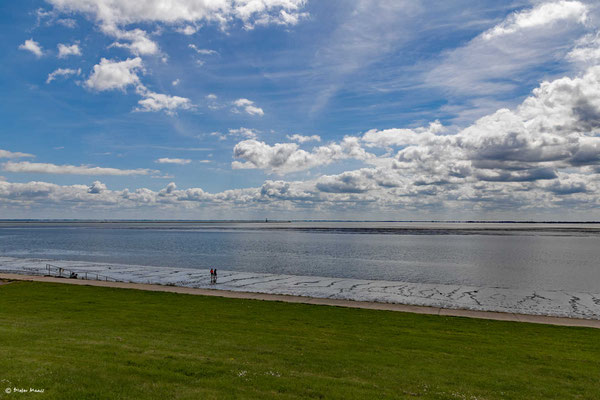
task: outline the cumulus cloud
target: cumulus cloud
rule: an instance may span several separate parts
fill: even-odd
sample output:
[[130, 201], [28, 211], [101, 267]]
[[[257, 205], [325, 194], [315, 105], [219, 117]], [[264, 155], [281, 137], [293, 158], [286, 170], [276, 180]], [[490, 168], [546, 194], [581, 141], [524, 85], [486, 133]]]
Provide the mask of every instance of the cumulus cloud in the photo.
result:
[[241, 98], [236, 100], [232, 103], [234, 107], [233, 110], [235, 112], [239, 112], [243, 111], [250, 115], [256, 115], [263, 116], [264, 114], [263, 109], [254, 105], [256, 104], [252, 101], [244, 98]]
[[114, 90], [116, 89], [123, 90], [131, 85], [137, 85], [140, 81], [137, 73], [143, 69], [142, 59], [137, 57], [129, 60], [129, 58], [124, 61], [115, 61], [102, 58], [99, 64], [95, 65], [91, 74], [85, 83], [88, 88], [99, 91]]
[[321, 177], [316, 184], [317, 189], [323, 192], [334, 193], [363, 193], [376, 187], [374, 180], [364, 174], [364, 170], [357, 170], [355, 171], [347, 171], [341, 174], [330, 176], [326, 175]]
[[140, 56], [132, 59], [127, 59], [124, 61], [115, 61], [102, 58], [100, 63], [94, 66], [93, 70], [89, 77], [85, 82], [86, 87], [98, 91], [117, 90], [124, 90], [130, 86], [135, 86], [136, 93], [142, 97], [138, 102], [139, 107], [135, 108], [134, 111], [145, 112], [152, 112], [163, 111], [170, 115], [174, 115], [178, 109], [188, 110], [194, 108], [194, 106], [189, 98], [158, 93], [151, 91], [142, 84], [137, 73], [144, 70], [143, 64]]
[[[436, 121], [424, 128], [371, 130], [358, 137], [347, 137], [341, 142], [303, 150], [295, 143], [268, 144], [254, 140], [241, 141], [234, 149], [234, 168], [260, 168], [269, 172], [284, 173], [326, 165], [336, 160], [350, 158], [381, 166], [322, 176], [306, 182], [267, 181], [260, 187], [211, 194], [199, 188], [179, 190], [173, 184], [158, 192], [142, 188], [131, 191], [112, 191], [99, 187], [93, 204], [137, 207], [148, 205], [159, 207], [190, 207], [194, 204], [221, 206], [263, 207], [266, 203], [274, 207], [313, 207], [339, 209], [346, 207], [374, 207], [379, 210], [389, 209], [442, 207], [455, 209], [492, 210], [539, 207], [551, 209], [567, 202], [575, 202], [581, 207], [593, 208], [598, 206], [598, 176], [600, 160], [600, 67], [593, 67], [581, 76], [544, 82], [518, 107], [512, 110], [502, 109], [483, 118], [461, 131], [451, 133]], [[92, 193], [89, 186], [65, 187], [42, 183], [16, 185], [7, 183], [0, 188], [0, 199], [11, 201], [35, 198], [41, 201], [79, 201]], [[386, 148], [386, 156], [376, 157], [362, 148]]]
[[553, 180], [544, 184], [541, 188], [559, 196], [567, 196], [582, 193], [590, 193], [590, 186], [594, 185], [590, 181], [587, 176], [576, 173], [569, 174], [559, 173], [558, 179]]
[[[306, 205], [327, 205], [367, 207], [374, 204], [378, 210], [396, 207], [430, 207], [513, 212], [517, 209], [536, 208], [551, 209], [572, 202], [580, 207], [595, 208], [599, 203], [598, 192], [600, 185], [600, 70], [599, 65], [574, 78], [564, 78], [543, 82], [516, 108], [499, 110], [480, 119], [464, 129], [457, 131], [446, 129], [438, 120], [422, 128], [370, 130], [359, 136], [347, 136], [341, 143], [331, 143], [304, 151], [297, 143], [279, 143], [272, 145], [256, 140], [244, 140], [234, 147], [233, 169], [261, 169], [270, 173], [283, 174], [328, 165], [337, 160], [355, 159], [372, 166], [332, 175], [323, 175], [306, 182], [266, 181], [261, 190], [261, 197], [277, 203], [290, 201]], [[379, 157], [364, 149], [386, 149]]]
[[511, 181], [505, 182], [465, 180], [457, 184], [449, 184], [442, 186], [423, 185], [411, 182], [412, 177], [392, 169], [365, 168], [336, 175], [326, 175], [311, 181], [298, 181], [268, 180], [258, 187], [210, 193], [200, 188], [179, 189], [172, 181], [161, 190], [155, 191], [145, 188], [111, 190], [97, 180], [91, 185], [78, 185], [64, 186], [43, 182], [13, 183], [0, 180], [0, 202], [6, 206], [37, 206], [46, 209], [53, 204], [61, 205], [68, 204], [70, 209], [80, 208], [88, 212], [94, 209], [108, 210], [139, 209], [143, 207], [154, 210], [191, 210], [195, 212], [206, 210], [216, 211], [226, 209], [230, 212], [257, 210], [270, 210], [295, 212], [308, 209], [312, 215], [350, 210], [364, 212], [387, 212], [397, 216], [401, 208], [413, 213], [443, 207], [445, 212], [452, 210], [457, 213], [467, 210], [476, 212], [506, 210], [513, 216], [516, 209], [549, 209], [566, 204], [577, 204], [581, 209], [596, 210], [599, 204], [597, 194], [599, 188], [598, 179], [590, 179], [587, 174], [559, 173], [556, 179], [549, 181]]
[[97, 167], [88, 166], [58, 165], [47, 163], [15, 162], [10, 161], [2, 164], [2, 169], [7, 172], [24, 173], [60, 174], [85, 175], [105, 175], [120, 176], [143, 175], [147, 175], [155, 171], [147, 169], [124, 169]]
[[34, 155], [26, 153], [18, 152], [13, 152], [5, 150], [0, 149], [0, 158], [6, 158], [10, 159], [15, 158], [23, 158], [34, 157]]
[[136, 90], [143, 98], [138, 101], [139, 107], [135, 109], [135, 111], [148, 112], [155, 112], [163, 110], [170, 115], [174, 115], [177, 109], [181, 109], [188, 110], [193, 108], [193, 105], [190, 99], [178, 96], [174, 96], [163, 94], [161, 94], [150, 91], [142, 85], [139, 85]]
[[92, 185], [90, 187], [89, 186], [88, 193], [93, 194], [98, 194], [102, 192], [107, 190], [107, 186], [101, 182], [99, 181], [94, 181]]
[[85, 210], [96, 208], [107, 210], [120, 210], [131, 208], [147, 207], [172, 209], [177, 206], [186, 209], [209, 206], [220, 207], [224, 205], [246, 207], [258, 204], [263, 201], [260, 188], [230, 190], [213, 194], [207, 192], [200, 188], [192, 188], [179, 190], [173, 182], [169, 183], [166, 187], [158, 191], [143, 188], [116, 190], [111, 190], [98, 180], [89, 185], [61, 185], [45, 182], [34, 181], [26, 183], [14, 183], [0, 180], [0, 204], [11, 206], [36, 205], [46, 208], [54, 204], [68, 204], [72, 207], [80, 207]]
[[405, 146], [408, 144], [423, 143], [445, 130], [440, 121], [434, 121], [426, 128], [421, 127], [414, 129], [404, 129], [368, 130], [362, 137], [362, 141], [369, 147], [379, 147], [383, 148]]
[[105, 26], [104, 31], [119, 40], [124, 40], [127, 42], [116, 42], [111, 45], [111, 47], [125, 48], [135, 55], [153, 55], [159, 53], [159, 47], [157, 43], [150, 39], [147, 32], [138, 28], [127, 31], [119, 29], [113, 26]]
[[165, 164], [174, 164], [185, 165], [191, 163], [192, 160], [188, 159], [174, 158], [160, 158], [155, 161], [156, 163]]
[[77, 43], [70, 45], [66, 45], [61, 43], [57, 45], [58, 51], [58, 58], [65, 58], [72, 55], [80, 55], [82, 54], [78, 44]]
[[387, 146], [402, 146], [395, 157], [394, 168], [410, 171], [424, 182], [430, 182], [434, 179], [450, 182], [470, 177], [483, 181], [521, 182], [556, 179], [558, 171], [570, 168], [597, 168], [600, 163], [600, 137], [596, 134], [600, 128], [600, 67], [592, 67], [580, 78], [564, 78], [544, 82], [515, 110], [503, 109], [482, 118], [458, 133], [451, 135], [423, 130], [418, 133], [411, 131], [394, 130], [394, 139], [398, 133], [400, 138], [392, 140], [386, 132], [368, 131], [362, 139], [370, 145]]
[[142, 1], [134, 2], [123, 0], [48, 0], [58, 11], [66, 13], [82, 13], [90, 16], [103, 26], [123, 26], [135, 23], [160, 23], [180, 25], [186, 22], [190, 23], [215, 22], [223, 26], [235, 19], [241, 20], [246, 26], [251, 27], [257, 20], [261, 23], [277, 23], [289, 25], [296, 24], [302, 15], [301, 8], [305, 5], [305, 0], [244, 0], [198, 1], [187, 0], [159, 1]]
[[153, 23], [175, 25], [177, 31], [186, 35], [194, 34], [202, 22], [217, 23], [224, 29], [233, 20], [241, 20], [246, 28], [250, 28], [257, 24], [295, 25], [305, 14], [300, 11], [306, 0], [230, 0], [203, 2], [187, 0], [161, 1], [143, 1], [133, 2], [125, 0], [48, 0], [54, 7], [52, 14], [68, 14], [81, 13], [88, 16], [98, 24], [102, 32], [118, 40], [111, 46], [125, 48], [135, 55], [153, 55], [161, 53], [158, 44], [150, 38], [147, 31], [137, 28], [127, 30], [125, 27], [138, 23], [147, 24]]
[[358, 138], [350, 137], [345, 137], [341, 143], [332, 143], [314, 148], [310, 151], [303, 150], [295, 143], [278, 143], [272, 146], [258, 140], [246, 140], [238, 143], [234, 148], [234, 157], [245, 161], [234, 161], [231, 166], [235, 169], [261, 169], [279, 174], [283, 174], [312, 168], [329, 164], [337, 160], [352, 158], [362, 160], [366, 160], [374, 157], [361, 147]]
[[314, 141], [319, 142], [321, 141], [321, 137], [317, 135], [306, 136], [298, 134], [294, 134], [292, 135], [287, 135], [288, 140], [294, 141], [300, 143], [304, 143]]
[[[330, 165], [337, 161], [351, 159], [358, 169], [337, 174], [315, 175], [314, 179], [302, 182], [267, 180], [259, 187], [210, 193], [200, 188], [180, 189], [173, 183], [158, 191], [141, 188], [112, 191], [98, 181], [90, 185], [60, 186], [42, 182], [23, 184], [0, 181], [0, 202], [37, 201], [41, 203], [65, 201], [115, 207], [234, 207], [279, 207], [283, 209], [310, 207], [321, 210], [338, 210], [347, 207], [374, 207], [379, 210], [446, 208], [457, 210], [513, 210], [539, 207], [549, 209], [570, 203], [589, 210], [599, 210], [600, 153], [600, 68], [593, 66], [577, 76], [544, 81], [518, 107], [495, 109], [463, 129], [444, 127], [438, 120], [419, 128], [372, 129], [356, 136], [346, 136], [344, 140], [302, 149], [300, 144], [319, 140], [318, 136], [289, 135], [289, 143], [272, 144], [257, 140], [257, 132], [247, 128], [231, 129], [227, 134], [215, 133], [219, 137], [236, 137], [241, 141], [234, 146], [232, 169], [259, 169], [281, 175]], [[555, 1], [543, 3], [510, 16], [504, 21], [455, 51], [445, 54], [440, 65], [429, 78], [429, 83], [479, 94], [516, 85], [505, 78], [527, 66], [559, 59], [569, 52], [569, 60], [591, 65], [597, 64], [598, 35], [584, 35], [573, 49], [570, 38], [581, 36], [589, 17], [586, 5], [576, 1]], [[85, 86], [95, 90], [123, 90], [132, 85], [141, 97], [139, 111], [172, 111], [192, 106], [188, 99], [154, 93], [140, 84], [138, 74], [144, 70], [141, 60], [125, 68], [111, 68], [103, 78], [95, 68]], [[27, 166], [50, 165], [55, 168], [97, 168], [14, 162], [3, 165], [19, 169], [53, 169]], [[233, 102], [224, 100], [223, 105], [245, 113], [248, 106], [258, 107], [250, 100], [241, 98]], [[163, 158], [156, 163], [168, 163], [191, 160]], [[185, 26], [186, 21], [173, 21], [176, 26]], [[552, 40], [553, 46], [544, 45], [545, 40]], [[253, 26], [259, 22], [256, 15], [252, 20]], [[213, 101], [217, 98], [211, 94], [206, 100]], [[120, 63], [103, 59], [107, 63]]]
[[79, 67], [77, 70], [69, 68], [59, 68], [49, 74], [47, 78], [46, 83], [50, 83], [51, 82], [59, 77], [64, 77], [72, 75], [79, 75], [81, 74], [81, 70]]
[[44, 54], [42, 48], [39, 43], [33, 40], [34, 39], [29, 39], [19, 46], [19, 49], [28, 51], [32, 53], [38, 57], [40, 57]]

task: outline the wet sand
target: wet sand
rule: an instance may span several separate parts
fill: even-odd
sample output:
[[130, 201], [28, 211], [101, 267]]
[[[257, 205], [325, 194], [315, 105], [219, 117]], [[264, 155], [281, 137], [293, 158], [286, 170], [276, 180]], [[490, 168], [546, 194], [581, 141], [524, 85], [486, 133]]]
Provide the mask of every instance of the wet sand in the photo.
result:
[[[224, 291], [296, 296], [303, 298], [319, 298], [333, 300], [345, 300], [357, 302], [409, 305], [429, 307], [437, 309], [454, 309], [489, 312], [600, 320], [600, 293], [553, 290], [515, 289], [508, 288], [408, 282], [278, 274], [272, 274], [219, 270], [218, 285], [210, 284], [209, 270], [120, 264], [98, 263], [77, 261], [0, 257], [0, 273], [11, 273], [42, 276], [48, 275], [57, 276], [62, 267], [64, 275], [74, 271], [80, 278], [144, 284], [161, 285]], [[48, 270], [48, 262], [52, 263], [52, 272]]]

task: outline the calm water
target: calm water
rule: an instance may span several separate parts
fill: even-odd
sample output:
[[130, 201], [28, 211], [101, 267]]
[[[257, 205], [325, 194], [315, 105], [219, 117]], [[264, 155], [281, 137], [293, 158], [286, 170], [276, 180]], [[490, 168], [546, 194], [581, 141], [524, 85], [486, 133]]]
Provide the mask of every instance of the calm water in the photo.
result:
[[269, 273], [374, 279], [531, 289], [551, 289], [600, 292], [600, 225], [582, 224], [501, 224], [397, 223], [268, 223], [26, 223], [0, 222], [0, 256], [61, 259], [175, 267], [208, 268], [214, 266], [221, 269]]

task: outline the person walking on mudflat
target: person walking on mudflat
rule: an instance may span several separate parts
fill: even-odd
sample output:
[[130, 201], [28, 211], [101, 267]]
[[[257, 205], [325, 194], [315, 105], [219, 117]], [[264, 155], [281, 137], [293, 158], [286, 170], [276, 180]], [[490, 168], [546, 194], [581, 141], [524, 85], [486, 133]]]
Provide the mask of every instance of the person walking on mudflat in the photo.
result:
[[217, 281], [217, 269], [214, 269], [214, 282], [216, 285]]
[[211, 277], [210, 282], [210, 284], [213, 284], [215, 279], [215, 274], [213, 269], [211, 267], [210, 272]]

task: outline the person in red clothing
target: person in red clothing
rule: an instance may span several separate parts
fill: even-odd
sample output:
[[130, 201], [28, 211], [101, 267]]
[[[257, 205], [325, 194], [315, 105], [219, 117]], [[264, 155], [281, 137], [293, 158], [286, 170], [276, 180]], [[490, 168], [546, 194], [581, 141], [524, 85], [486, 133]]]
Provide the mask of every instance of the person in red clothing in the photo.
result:
[[215, 276], [214, 271], [211, 267], [210, 272], [211, 276], [211, 280], [210, 283], [213, 284], [215, 280]]

